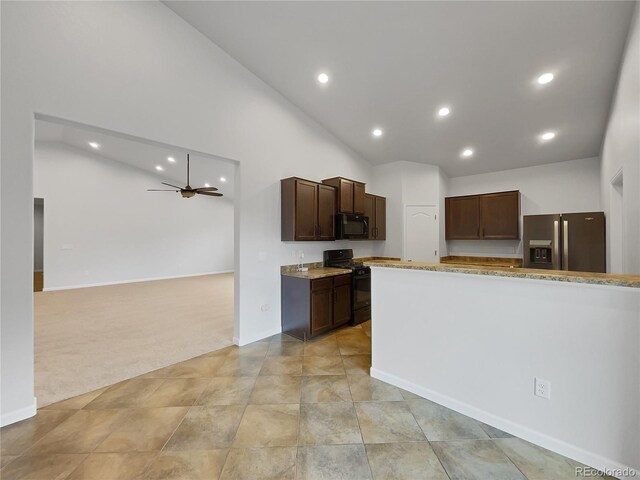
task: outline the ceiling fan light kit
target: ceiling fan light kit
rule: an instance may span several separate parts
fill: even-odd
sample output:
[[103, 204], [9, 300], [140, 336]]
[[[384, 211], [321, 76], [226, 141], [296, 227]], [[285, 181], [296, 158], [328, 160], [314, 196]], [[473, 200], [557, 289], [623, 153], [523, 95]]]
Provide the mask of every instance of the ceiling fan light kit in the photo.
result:
[[224, 195], [216, 192], [219, 190], [215, 187], [208, 187], [192, 188], [190, 185], [190, 161], [189, 154], [187, 154], [187, 184], [185, 187], [181, 187], [164, 182], [161, 182], [162, 184], [174, 188], [170, 189], [149, 189], [146, 191], [164, 191], [179, 192], [183, 198], [191, 198], [198, 194], [208, 196], [220, 197]]

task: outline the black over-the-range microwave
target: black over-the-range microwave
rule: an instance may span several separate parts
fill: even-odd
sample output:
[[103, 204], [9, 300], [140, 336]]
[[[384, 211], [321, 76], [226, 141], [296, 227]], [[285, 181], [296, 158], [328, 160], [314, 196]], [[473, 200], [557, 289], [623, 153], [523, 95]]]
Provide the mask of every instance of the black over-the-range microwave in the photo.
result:
[[336, 232], [336, 239], [364, 239], [368, 238], [369, 232], [369, 218], [363, 215], [347, 214], [338, 214], [335, 216]]

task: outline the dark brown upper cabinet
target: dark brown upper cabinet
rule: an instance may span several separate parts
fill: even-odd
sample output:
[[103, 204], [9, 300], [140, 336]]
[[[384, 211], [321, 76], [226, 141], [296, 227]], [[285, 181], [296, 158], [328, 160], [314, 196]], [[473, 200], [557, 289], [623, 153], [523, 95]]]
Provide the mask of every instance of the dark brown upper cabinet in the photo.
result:
[[445, 198], [445, 236], [447, 240], [462, 239], [519, 239], [520, 191], [508, 191], [487, 194], [452, 197]]
[[446, 239], [480, 239], [480, 201], [478, 196], [467, 196], [465, 197], [451, 197], [445, 198], [445, 225]]
[[295, 177], [281, 180], [281, 241], [288, 241], [335, 240], [335, 228], [334, 217], [336, 205], [336, 188]]
[[379, 196], [366, 193], [364, 201], [365, 205], [364, 209], [364, 213], [369, 219], [369, 239], [376, 240], [386, 240], [386, 198]]
[[365, 184], [363, 183], [341, 177], [335, 177], [321, 181], [323, 184], [330, 185], [336, 188], [338, 193], [337, 198], [337, 208], [336, 213], [361, 214], [365, 214]]
[[480, 207], [482, 222], [480, 235], [484, 239], [519, 239], [520, 195], [518, 191], [510, 191], [483, 195], [480, 197], [481, 201]]
[[322, 184], [317, 184], [318, 200], [318, 211], [317, 234], [317, 239], [329, 241], [335, 240], [335, 217], [337, 196], [335, 187]]

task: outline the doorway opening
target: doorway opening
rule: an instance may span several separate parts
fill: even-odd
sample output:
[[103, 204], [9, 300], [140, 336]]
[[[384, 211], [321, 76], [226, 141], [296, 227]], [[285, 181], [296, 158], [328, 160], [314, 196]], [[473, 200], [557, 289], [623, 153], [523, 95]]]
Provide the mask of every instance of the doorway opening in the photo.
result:
[[409, 261], [439, 263], [438, 249], [439, 233], [439, 227], [437, 219], [438, 210], [438, 206], [434, 205], [416, 204], [405, 205], [404, 224], [404, 243], [403, 256], [404, 260]]
[[[47, 210], [42, 222], [42, 268], [45, 272], [42, 291], [34, 293], [35, 367], [35, 393], [40, 407], [203, 355], [232, 344], [234, 331], [234, 236], [236, 163], [219, 157], [47, 117], [35, 119], [34, 196], [47, 199]], [[183, 195], [181, 191], [188, 182], [193, 188], [204, 187], [205, 194]], [[187, 152], [190, 156], [189, 183], [187, 179]], [[223, 194], [212, 197], [205, 192]]]
[[610, 207], [608, 223], [609, 225], [609, 248], [610, 254], [609, 271], [612, 273], [625, 273], [624, 268], [624, 250], [623, 217], [624, 213], [623, 208], [623, 172], [621, 168], [610, 181]]
[[43, 289], [43, 283], [44, 269], [43, 265], [44, 245], [44, 198], [34, 198], [34, 273], [33, 292], [41, 292]]

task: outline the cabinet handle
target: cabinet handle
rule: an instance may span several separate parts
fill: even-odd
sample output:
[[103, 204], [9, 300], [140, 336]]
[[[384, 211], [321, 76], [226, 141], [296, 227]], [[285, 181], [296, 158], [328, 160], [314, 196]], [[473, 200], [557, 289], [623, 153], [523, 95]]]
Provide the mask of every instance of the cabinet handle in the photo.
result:
[[321, 236], [321, 227], [319, 224], [317, 227], [318, 232], [318, 236]]

